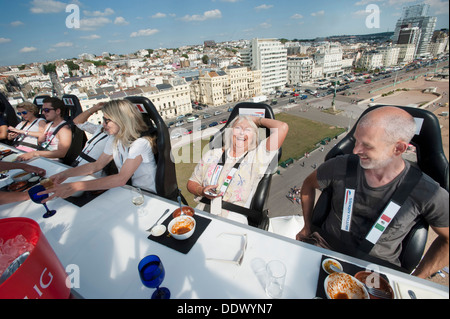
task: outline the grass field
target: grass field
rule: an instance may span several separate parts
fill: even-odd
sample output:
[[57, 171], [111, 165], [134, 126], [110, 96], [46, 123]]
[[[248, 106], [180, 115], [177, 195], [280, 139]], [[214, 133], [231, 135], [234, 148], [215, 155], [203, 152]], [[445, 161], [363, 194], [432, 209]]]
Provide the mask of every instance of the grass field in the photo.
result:
[[[312, 121], [296, 116], [284, 113], [276, 114], [276, 119], [286, 122], [289, 126], [289, 131], [285, 141], [282, 147], [282, 155], [280, 163], [290, 158], [295, 159], [299, 159], [307, 152], [309, 152], [316, 148], [319, 143], [324, 139], [328, 137], [333, 138], [343, 132], [345, 128], [331, 127], [322, 123]], [[181, 163], [176, 164], [177, 183], [183, 195], [190, 206], [196, 206], [193, 195], [188, 192], [186, 186], [187, 182], [198, 162], [193, 159], [200, 159], [198, 152], [201, 149], [204, 153], [207, 149], [209, 139], [197, 141], [185, 147], [190, 148], [190, 161], [185, 160]], [[178, 151], [174, 149], [174, 154]]]

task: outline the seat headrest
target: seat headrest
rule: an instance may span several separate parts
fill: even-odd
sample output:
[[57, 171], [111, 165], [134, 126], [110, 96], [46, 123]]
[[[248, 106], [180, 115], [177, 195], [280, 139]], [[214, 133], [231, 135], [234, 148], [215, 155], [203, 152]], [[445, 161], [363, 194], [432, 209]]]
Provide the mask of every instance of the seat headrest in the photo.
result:
[[[209, 146], [210, 145], [210, 149], [222, 147], [221, 142], [222, 144], [222, 139], [217, 137], [223, 135], [224, 131], [229, 125], [231, 121], [235, 118], [240, 115], [251, 115], [262, 116], [266, 118], [274, 119], [275, 117], [272, 108], [268, 105], [263, 103], [245, 102], [241, 102], [236, 105], [233, 109], [227, 121], [223, 127], [215, 134], [211, 137]], [[266, 133], [267, 135], [271, 133], [267, 129]]]

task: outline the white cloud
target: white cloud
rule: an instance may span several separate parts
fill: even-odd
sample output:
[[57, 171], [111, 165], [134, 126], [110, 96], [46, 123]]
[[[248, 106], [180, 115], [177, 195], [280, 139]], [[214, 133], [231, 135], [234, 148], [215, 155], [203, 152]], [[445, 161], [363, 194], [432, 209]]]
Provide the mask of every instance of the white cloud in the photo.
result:
[[157, 29], [143, 29], [136, 32], [131, 33], [130, 36], [130, 37], [134, 37], [149, 36], [153, 35], [159, 32], [159, 30]]
[[33, 47], [25, 47], [23, 48], [18, 52], [25, 53], [37, 51], [37, 48]]
[[0, 44], [5, 43], [11, 42], [11, 39], [7, 38], [0, 38]]
[[361, 0], [355, 3], [356, 6], [368, 6], [366, 5], [371, 4], [375, 2], [381, 2], [386, 0]]
[[447, 0], [426, 0], [423, 2], [430, 5], [430, 15], [437, 15], [444, 14], [448, 15], [449, 13], [449, 1]]
[[55, 47], [72, 47], [73, 45], [73, 43], [71, 42], [60, 42], [52, 46]]
[[159, 12], [155, 14], [151, 17], [154, 18], [165, 18], [167, 15], [165, 13], [161, 13]]
[[14, 21], [10, 23], [11, 26], [16, 27], [23, 25], [24, 25], [24, 23], [20, 21]]
[[82, 36], [79, 38], [89, 40], [93, 40], [101, 38], [99, 35], [93, 34], [92, 35], [86, 36]]
[[265, 10], [269, 9], [273, 7], [273, 5], [262, 4], [262, 5], [255, 7], [255, 10], [259, 11], [260, 10]]
[[94, 17], [96, 18], [91, 18], [81, 19], [80, 22], [80, 29], [82, 30], [86, 30], [91, 31], [104, 26], [108, 24], [113, 22], [108, 18], [104, 17]]
[[325, 12], [324, 10], [319, 10], [321, 11], [311, 13], [311, 16], [315, 16], [314, 17], [318, 16], [322, 16], [326, 13]]
[[262, 28], [267, 29], [271, 27], [272, 25], [270, 23], [264, 22], [263, 24], [262, 22], [259, 26]]
[[356, 16], [366, 16], [369, 14], [365, 11], [367, 10], [359, 10], [352, 13], [352, 14]]
[[124, 19], [126, 18], [120, 17], [116, 17], [115, 22], [114, 20], [114, 24], [119, 25], [127, 25], [130, 23]]
[[33, 0], [31, 3], [32, 7], [30, 9], [31, 12], [36, 14], [57, 13], [64, 11], [67, 5], [68, 4], [59, 1], [49, 0]]
[[114, 14], [115, 13], [113, 9], [109, 8], [106, 8], [103, 12], [99, 11], [83, 11], [84, 14], [88, 16], [102, 17]]
[[295, 15], [291, 16], [291, 19], [301, 19], [304, 17], [300, 14], [293, 14]]
[[204, 21], [210, 19], [218, 19], [222, 17], [221, 11], [217, 9], [213, 10], [212, 10], [204, 12], [202, 15], [187, 15], [182, 18], [181, 19], [181, 20], [186, 21]]

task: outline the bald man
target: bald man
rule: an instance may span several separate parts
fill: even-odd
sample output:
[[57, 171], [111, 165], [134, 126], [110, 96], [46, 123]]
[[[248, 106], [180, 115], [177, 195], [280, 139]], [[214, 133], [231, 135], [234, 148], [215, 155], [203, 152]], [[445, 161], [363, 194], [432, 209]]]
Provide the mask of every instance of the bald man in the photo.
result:
[[[413, 274], [424, 279], [449, 264], [449, 230], [448, 226], [449, 196], [447, 191], [442, 188], [435, 181], [412, 166], [402, 157], [416, 131], [415, 121], [410, 114], [400, 108], [387, 106], [377, 108], [369, 112], [359, 121], [354, 134], [355, 144], [352, 155], [339, 156], [327, 161], [305, 179], [301, 192], [301, 199], [305, 226], [297, 235], [297, 239], [305, 241], [316, 231], [325, 238], [332, 248], [351, 255], [356, 252], [364, 252], [355, 255], [359, 257], [368, 255], [395, 265], [400, 266], [399, 256], [401, 252], [401, 242], [416, 222], [420, 214], [438, 235]], [[320, 230], [314, 229], [311, 222], [316, 189], [323, 189], [329, 186], [333, 187], [331, 210]], [[389, 204], [391, 198], [399, 187], [405, 184], [414, 185], [406, 200], [399, 208]], [[351, 175], [346, 167], [355, 167], [354, 192], [349, 189], [347, 176]], [[414, 174], [416, 179], [411, 183]], [[352, 158], [355, 164], [351, 166]], [[407, 182], [402, 184], [406, 178]]]

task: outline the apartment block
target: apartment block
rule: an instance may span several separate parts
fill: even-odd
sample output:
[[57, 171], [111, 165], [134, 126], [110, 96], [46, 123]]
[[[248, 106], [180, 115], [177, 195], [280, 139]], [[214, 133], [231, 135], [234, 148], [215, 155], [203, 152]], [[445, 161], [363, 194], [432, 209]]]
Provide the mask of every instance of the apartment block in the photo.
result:
[[299, 83], [310, 82], [312, 79], [313, 74], [314, 62], [311, 58], [304, 57], [291, 56], [287, 58], [288, 82], [289, 85], [295, 85]]
[[287, 50], [281, 42], [275, 39], [259, 39], [255, 38], [250, 41], [249, 47], [240, 51], [241, 55], [241, 60], [243, 65], [249, 67], [253, 70], [260, 70], [262, 79], [261, 82], [263, 94], [267, 94], [273, 91], [284, 87], [287, 81]]
[[240, 66], [230, 66], [221, 70], [215, 70], [201, 71], [198, 77], [198, 81], [193, 81], [191, 85], [191, 92], [193, 92], [193, 100], [211, 106], [217, 106], [232, 102], [236, 102], [245, 100], [255, 96], [261, 95], [261, 71], [257, 70], [250, 70], [249, 68]]
[[415, 57], [420, 57], [425, 56], [429, 54], [429, 45], [431, 41], [432, 36], [435, 29], [437, 18], [435, 17], [428, 16], [428, 13], [430, 5], [426, 4], [420, 4], [418, 5], [410, 6], [403, 8], [403, 13], [401, 18], [397, 21], [394, 33], [393, 43], [405, 44], [407, 43], [399, 43], [401, 40], [401, 33], [403, 29], [407, 29], [418, 28], [420, 31], [419, 37], [417, 41], [417, 48], [415, 53]]
[[[343, 74], [342, 63], [343, 50], [339, 43], [325, 43], [319, 47], [318, 51], [313, 55], [316, 68], [322, 68], [322, 74], [320, 77], [326, 78], [339, 76]], [[318, 72], [316, 69], [316, 74]]]

